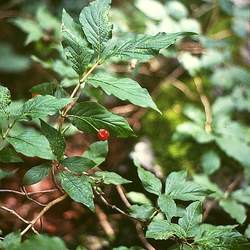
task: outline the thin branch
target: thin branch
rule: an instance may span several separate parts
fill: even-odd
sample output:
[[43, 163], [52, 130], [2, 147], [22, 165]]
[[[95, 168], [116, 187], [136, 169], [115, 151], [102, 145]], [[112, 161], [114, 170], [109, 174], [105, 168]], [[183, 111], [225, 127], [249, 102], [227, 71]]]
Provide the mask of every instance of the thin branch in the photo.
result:
[[79, 81], [79, 82], [71, 94], [70, 98], [75, 98], [69, 105], [65, 107], [61, 115], [61, 119], [59, 121], [59, 130], [61, 129], [63, 124], [65, 120], [65, 118], [67, 114], [72, 108], [76, 103], [79, 97], [77, 94], [79, 91], [81, 87], [82, 83], [86, 82], [85, 81], [89, 76], [95, 69], [99, 64], [101, 62], [98, 60], [89, 70]]
[[159, 85], [159, 86], [156, 90], [156, 91], [158, 90], [164, 85], [170, 84], [182, 92], [183, 92], [186, 97], [192, 100], [196, 100], [196, 97], [188, 87], [187, 85], [178, 79], [184, 72], [183, 68], [179, 67], [177, 67], [174, 71], [169, 74]]
[[131, 205], [127, 198], [124, 190], [122, 186], [121, 185], [117, 185], [116, 188], [119, 194], [119, 195], [123, 202], [126, 206], [128, 208], [132, 207], [131, 206]]
[[107, 236], [111, 239], [113, 239], [115, 235], [114, 229], [112, 227], [109, 221], [108, 222], [108, 218], [107, 216], [103, 211], [97, 204], [96, 207], [96, 214], [99, 220], [100, 224], [102, 227]]
[[1, 204], [0, 209], [1, 209], [14, 215], [17, 217], [23, 222], [27, 224], [31, 223], [30, 222], [26, 220], [20, 215], [15, 211], [12, 209], [6, 207], [2, 205]]
[[123, 215], [130, 218], [131, 219], [136, 220], [136, 219], [132, 217], [128, 214], [119, 208], [115, 205], [112, 204], [107, 201], [107, 200], [99, 191], [95, 190], [96, 194], [98, 194], [98, 195], [103, 202], [103, 203], [109, 207], [113, 210], [114, 210]]
[[211, 133], [212, 131], [212, 115], [211, 106], [208, 97], [204, 94], [202, 84], [201, 78], [197, 77], [196, 77], [193, 79], [198, 93], [200, 97], [201, 102], [204, 108], [206, 119], [205, 127], [205, 131], [208, 133]]
[[[140, 221], [138, 220], [134, 220], [134, 222], [138, 235], [138, 236], [142, 243], [145, 247], [148, 250], [156, 250], [147, 240], [144, 235], [143, 227]], [[116, 188], [120, 197], [128, 209], [129, 207], [130, 209], [131, 205], [127, 198], [125, 190], [121, 185], [117, 185]]]
[[[225, 198], [229, 198], [228, 197], [236, 188], [240, 183], [242, 179], [242, 176], [240, 175], [236, 177], [227, 187], [225, 191], [224, 196]], [[214, 207], [216, 206], [217, 202], [217, 200], [213, 200], [209, 202], [203, 214], [203, 221], [205, 221], [209, 215], [209, 214]]]
[[38, 205], [45, 207], [47, 204], [45, 204], [41, 203], [34, 199], [29, 196], [27, 191], [26, 191], [25, 187], [22, 187], [23, 190], [27, 199], [37, 204]]
[[67, 194], [63, 194], [65, 195], [61, 196], [54, 200], [49, 203], [48, 204], [37, 216], [33, 219], [25, 229], [21, 232], [21, 236], [22, 236], [31, 229], [40, 218], [52, 207], [58, 203], [64, 200], [68, 195]]
[[13, 190], [5, 189], [0, 189], [0, 193], [11, 193], [21, 195], [23, 196], [30, 195], [28, 196], [33, 195], [47, 193], [49, 193], [54, 192], [59, 190], [57, 189], [42, 190], [40, 191], [28, 192], [26, 193], [22, 191]]

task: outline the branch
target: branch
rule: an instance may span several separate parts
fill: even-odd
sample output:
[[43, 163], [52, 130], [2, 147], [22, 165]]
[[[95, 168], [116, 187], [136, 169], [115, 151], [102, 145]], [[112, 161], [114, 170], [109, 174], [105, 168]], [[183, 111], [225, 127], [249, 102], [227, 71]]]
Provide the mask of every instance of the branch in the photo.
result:
[[[147, 250], [156, 250], [147, 240], [144, 235], [143, 227], [141, 222], [138, 220], [134, 220], [134, 222], [138, 235], [139, 238]], [[129, 207], [130, 209], [131, 205], [127, 198], [126, 193], [122, 185], [117, 185], [116, 188], [120, 197], [128, 209]]]
[[40, 194], [54, 192], [59, 190], [57, 189], [53, 189], [45, 190], [30, 192], [25, 193], [25, 192], [14, 190], [4, 189], [0, 189], [0, 193], [4, 193], [4, 192], [8, 193], [12, 193], [24, 196], [29, 195], [29, 196], [31, 195]]
[[75, 98], [69, 105], [65, 107], [61, 115], [61, 119], [59, 121], [59, 130], [61, 129], [63, 124], [65, 120], [65, 118], [68, 112], [70, 111], [77, 101], [79, 97], [77, 94], [81, 87], [82, 83], [86, 82], [85, 81], [89, 76], [95, 69], [99, 64], [101, 62], [98, 60], [89, 70], [79, 81], [79, 82], [76, 86], [71, 94], [70, 98]]
[[31, 223], [30, 222], [26, 220], [20, 215], [15, 211], [12, 209], [6, 207], [2, 205], [1, 204], [0, 209], [1, 209], [14, 215], [18, 218], [23, 222], [27, 224]]
[[125, 216], [133, 220], [138, 220], [136, 219], [125, 212], [115, 205], [112, 204], [107, 201], [107, 200], [99, 191], [95, 190], [95, 192], [100, 198], [103, 202], [103, 203], [112, 209]]
[[104, 231], [109, 238], [112, 239], [115, 237], [115, 233], [114, 230], [111, 225], [106, 214], [103, 211], [97, 204], [96, 206], [96, 214]]
[[204, 94], [202, 84], [201, 78], [197, 77], [196, 77], [193, 79], [198, 93], [200, 97], [201, 102], [204, 108], [206, 119], [205, 127], [205, 131], [208, 133], [211, 133], [212, 131], [212, 115], [211, 106], [208, 97]]
[[21, 237], [22, 236], [28, 231], [29, 231], [30, 227], [31, 229], [39, 219], [52, 207], [58, 203], [64, 200], [68, 195], [67, 194], [63, 194], [65, 195], [61, 196], [47, 204], [46, 208], [45, 206], [44, 208], [29, 224], [21, 233]]

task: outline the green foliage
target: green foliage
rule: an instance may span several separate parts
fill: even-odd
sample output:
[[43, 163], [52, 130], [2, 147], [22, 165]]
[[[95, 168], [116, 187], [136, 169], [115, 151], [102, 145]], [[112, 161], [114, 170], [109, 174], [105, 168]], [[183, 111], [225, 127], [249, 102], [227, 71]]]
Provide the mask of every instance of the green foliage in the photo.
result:
[[81, 29], [80, 25], [76, 24], [73, 20], [65, 10], [63, 10], [62, 21], [63, 41], [63, 45], [65, 53], [67, 57], [71, 62], [73, 68], [79, 76], [81, 76], [90, 62], [93, 56], [93, 51], [89, 48], [83, 32]]
[[48, 176], [49, 172], [51, 169], [51, 165], [47, 163], [45, 163], [38, 166], [33, 167], [26, 172], [23, 178], [23, 181], [24, 185], [30, 185], [35, 184], [39, 182], [44, 178]]
[[0, 108], [1, 112], [10, 104], [11, 100], [11, 95], [9, 90], [5, 87], [0, 85]]
[[105, 48], [106, 44], [112, 36], [112, 24], [109, 22], [108, 17], [109, 10], [110, 8], [111, 0], [97, 0], [92, 2], [89, 6], [85, 7], [81, 12], [80, 17], [79, 19], [86, 37], [89, 42], [93, 47], [94, 48], [97, 55], [99, 57], [104, 48]]
[[158, 205], [160, 209], [165, 215], [168, 221], [172, 221], [171, 220], [177, 213], [177, 209], [175, 201], [169, 196], [164, 194], [162, 195], [160, 195], [158, 199]]
[[208, 190], [197, 184], [186, 180], [187, 174], [187, 172], [183, 171], [179, 172], [173, 172], [167, 177], [165, 185], [165, 193], [174, 199], [182, 200], [184, 201], [193, 200], [193, 201], [202, 199], [205, 195], [209, 194]]
[[137, 168], [138, 176], [140, 179], [145, 189], [146, 190], [151, 193], [158, 195], [161, 194], [162, 187], [162, 183], [161, 182], [155, 175], [150, 172], [145, 170], [135, 161], [134, 162]]
[[177, 38], [184, 36], [192, 35], [195, 33], [175, 33], [171, 34], [161, 33], [156, 34], [158, 35], [153, 36], [141, 34], [127, 34], [122, 37], [118, 39], [113, 41], [111, 40], [109, 45], [107, 47], [106, 52], [105, 49], [102, 56], [105, 58], [117, 57], [123, 60], [136, 59], [142, 61], [146, 61], [159, 53], [160, 49], [167, 48], [175, 42]]
[[101, 142], [96, 142], [90, 145], [88, 150], [84, 152], [83, 157], [87, 158], [95, 162], [96, 165], [99, 165], [105, 161], [108, 151], [108, 143], [105, 141]]
[[152, 216], [154, 212], [154, 207], [153, 207], [150, 205], [132, 205], [130, 208], [130, 215], [135, 218], [142, 220], [146, 220]]
[[93, 199], [93, 191], [91, 185], [91, 180], [86, 176], [76, 176], [71, 174], [71, 173], [64, 172], [59, 174], [59, 179], [61, 183], [62, 187], [69, 196], [75, 201], [83, 204], [93, 211], [95, 209]]
[[217, 153], [213, 151], [208, 151], [202, 155], [201, 162], [202, 167], [205, 174], [210, 175], [212, 174], [219, 169], [220, 165], [220, 159]]
[[67, 250], [67, 249], [63, 241], [57, 237], [51, 237], [44, 235], [39, 235], [33, 236], [21, 243], [21, 238], [20, 233], [10, 233], [12, 234], [8, 234], [5, 238], [0, 244], [1, 249], [6, 250], [19, 250], [23, 249], [27, 250], [31, 250], [35, 248], [39, 250], [46, 249], [50, 250], [54, 250], [58, 249]]
[[85, 172], [90, 169], [99, 165], [100, 164], [97, 164], [93, 161], [87, 158], [78, 156], [73, 156], [75, 157], [70, 157], [66, 158], [60, 162], [65, 167], [74, 172], [76, 172], [80, 173]]
[[0, 72], [8, 73], [17, 74], [28, 69], [29, 69], [30, 65], [31, 64], [29, 59], [27, 56], [21, 55], [15, 52], [14, 50], [9, 44], [1, 42], [0, 45], [0, 51], [1, 55], [0, 62]]
[[[242, 224], [247, 221], [247, 209], [250, 204], [248, 179], [241, 179], [240, 183], [225, 185], [229, 180], [216, 181], [224, 174], [237, 172], [237, 176], [243, 176], [242, 171], [249, 172], [250, 162], [250, 131], [248, 123], [250, 93], [248, 68], [240, 65], [245, 63], [235, 61], [241, 51], [238, 47], [234, 50], [232, 45], [241, 43], [230, 38], [213, 40], [210, 38], [234, 32], [240, 37], [246, 37], [246, 30], [238, 28], [242, 23], [246, 22], [246, 12], [232, 2], [221, 0], [214, 4], [212, 10], [204, 8], [207, 16], [215, 8], [217, 17], [223, 12], [227, 17], [233, 13], [232, 27], [224, 27], [220, 32], [220, 24], [214, 24], [214, 31], [209, 25], [214, 20], [208, 20], [208, 34], [202, 34], [202, 26], [197, 20], [204, 18], [204, 13], [196, 20], [189, 17], [189, 8], [197, 17], [196, 9], [207, 5], [193, 1], [187, 6], [177, 1], [166, 1], [165, 5], [157, 0], [136, 1], [138, 15], [144, 23], [145, 34], [126, 32], [129, 28], [114, 27], [109, 18], [112, 0], [95, 0], [81, 10], [79, 21], [74, 20], [64, 8], [62, 12], [62, 32], [59, 32], [60, 23], [44, 6], [40, 6], [31, 19], [18, 17], [13, 22], [27, 34], [25, 45], [34, 43], [34, 48], [40, 50], [40, 58], [33, 56], [34, 61], [40, 63], [45, 70], [49, 70], [51, 82], [46, 82], [33, 86], [30, 91], [35, 97], [23, 102], [12, 101], [10, 91], [0, 84], [0, 162], [7, 165], [26, 161], [28, 157], [42, 158], [40, 165], [31, 168], [24, 174], [23, 185], [32, 185], [41, 181], [46, 177], [52, 178], [55, 185], [64, 195], [58, 199], [70, 198], [95, 212], [95, 203], [103, 202], [109, 207], [136, 221], [137, 231], [145, 227], [145, 237], [173, 243], [172, 249], [223, 250], [249, 249], [249, 244], [244, 236], [235, 230], [236, 226], [217, 226], [204, 223], [203, 211], [206, 216], [209, 210], [205, 201], [207, 197], [218, 205], [235, 222]], [[153, 165], [145, 167], [134, 160], [138, 176], [146, 193], [134, 191], [124, 194], [118, 189], [126, 208], [125, 212], [118, 206], [111, 204], [116, 197], [106, 197], [105, 191], [114, 191], [105, 185], [120, 185], [132, 183], [133, 175], [129, 180], [114, 172], [102, 170], [100, 166], [106, 160], [109, 150], [107, 141], [91, 143], [82, 155], [72, 156], [66, 149], [66, 141], [76, 132], [96, 135], [100, 129], [106, 129], [112, 136], [125, 138], [135, 135], [130, 123], [137, 126], [137, 113], [128, 112], [128, 121], [123, 117], [110, 111], [105, 107], [105, 103], [112, 108], [115, 98], [140, 107], [154, 109], [145, 118], [148, 131], [153, 130], [153, 141], [159, 139], [156, 135], [156, 129], [162, 137], [154, 148], [158, 157], [159, 152], [174, 160], [171, 165], [164, 161], [156, 162], [168, 167], [169, 173], [164, 182], [161, 173], [155, 175]], [[28, 238], [21, 243], [20, 233], [10, 233], [0, 243], [0, 249], [68, 249], [60, 239], [41, 235]], [[152, 77], [155, 86], [167, 74], [165, 64], [169, 55], [176, 59], [174, 65], [178, 64], [177, 69], [157, 86], [154, 96], [161, 92], [162, 103], [157, 106], [146, 89], [135, 80], [146, 78], [144, 72], [159, 68], [161, 73]], [[13, 73], [29, 68], [29, 60], [16, 55], [7, 47], [0, 46], [0, 50], [7, 61], [13, 63]], [[202, 47], [204, 54], [198, 56], [194, 53], [179, 51], [186, 45], [179, 42], [179, 38], [189, 37], [188, 42], [195, 48], [199, 44], [197, 51]], [[133, 65], [136, 61], [135, 69], [131, 67], [133, 79], [129, 78], [124, 71], [121, 77], [113, 72], [116, 66]], [[185, 100], [169, 89], [169, 80], [191, 99]], [[16, 170], [6, 171], [0, 168], [0, 180], [15, 174]], [[38, 219], [59, 200], [55, 199], [42, 210]], [[142, 249], [137, 247], [129, 247], [122, 246], [112, 249]], [[24, 233], [37, 222], [33, 219]], [[178, 43], [178, 53], [171, 45]], [[4, 68], [0, 58], [0, 70], [9, 71]], [[140, 64], [151, 59], [149, 63], [140, 68]], [[249, 225], [244, 234], [249, 238]], [[173, 168], [186, 170], [169, 172]], [[134, 24], [132, 16], [127, 21]], [[127, 185], [130, 190], [137, 186]], [[145, 243], [142, 233], [139, 238]], [[152, 58], [161, 53], [159, 59]], [[201, 36], [193, 36], [193, 31]], [[85, 249], [82, 245], [76, 249]], [[162, 110], [163, 117], [158, 117]], [[198, 105], [203, 106], [204, 113]], [[171, 102], [176, 103], [170, 107]], [[125, 9], [128, 3], [124, 3]]]
[[42, 120], [40, 120], [41, 124], [41, 131], [43, 134], [47, 139], [48, 140], [52, 151], [59, 161], [60, 160], [61, 160], [64, 155], [64, 153], [66, 146], [64, 138], [60, 131], [57, 130]]
[[11, 147], [7, 147], [3, 148], [0, 152], [0, 162], [7, 163], [18, 163], [23, 162], [23, 161]]
[[72, 110], [69, 116], [72, 120], [72, 124], [76, 126], [78, 129], [88, 133], [95, 132], [102, 128], [106, 128], [110, 131], [111, 135], [122, 137], [126, 137], [133, 134], [133, 132], [129, 125], [125, 119], [108, 111], [104, 107], [99, 104], [95, 102], [84, 102], [76, 105]]
[[95, 87], [100, 87], [105, 93], [109, 95], [111, 94], [122, 100], [127, 100], [136, 105], [143, 107], [149, 107], [159, 112], [160, 112], [150, 96], [147, 90], [141, 87], [137, 82], [131, 79], [127, 78], [116, 78], [112, 76], [106, 74], [102, 74], [100, 73], [98, 74], [93, 76], [88, 79], [88, 83]]
[[46, 95], [44, 96], [38, 96], [25, 102], [21, 110], [20, 109], [20, 114], [18, 118], [20, 120], [26, 120], [46, 117], [49, 115], [53, 115], [66, 105], [71, 101], [69, 98], [62, 98], [58, 99], [52, 96]]
[[16, 151], [26, 156], [30, 157], [34, 157], [36, 156], [41, 158], [50, 160], [55, 158], [51, 150], [48, 140], [42, 135], [36, 131], [32, 129], [30, 129], [20, 134], [14, 135], [9, 136], [7, 139], [8, 143], [9, 143], [14, 147]]
[[189, 237], [193, 237], [195, 234], [195, 230], [197, 230], [197, 226], [202, 222], [201, 203], [197, 201], [190, 204], [186, 209], [185, 213], [183, 217], [179, 219], [178, 224], [183, 228], [186, 233], [186, 236]]
[[101, 181], [106, 184], [120, 185], [123, 184], [131, 183], [132, 182], [122, 177], [116, 173], [112, 172], [102, 171], [98, 172], [97, 171], [95, 175], [98, 179], [99, 177]]

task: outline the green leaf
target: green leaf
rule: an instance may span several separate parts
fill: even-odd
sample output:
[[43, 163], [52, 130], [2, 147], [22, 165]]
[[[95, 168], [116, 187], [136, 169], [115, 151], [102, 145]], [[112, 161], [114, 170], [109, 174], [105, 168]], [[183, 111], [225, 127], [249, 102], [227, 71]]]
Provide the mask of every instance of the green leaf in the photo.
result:
[[41, 130], [49, 142], [52, 151], [59, 161], [60, 160], [61, 160], [64, 155], [66, 144], [63, 135], [57, 130], [42, 120], [40, 118], [41, 126]]
[[59, 178], [61, 182], [62, 187], [67, 194], [75, 201], [83, 204], [93, 211], [95, 210], [93, 199], [93, 191], [88, 177], [84, 176], [75, 176], [69, 173], [64, 172], [59, 174]]
[[123, 60], [137, 59], [141, 61], [146, 61], [159, 53], [160, 49], [166, 48], [175, 43], [176, 39], [185, 36], [193, 35], [195, 33], [191, 33], [185, 32], [187, 33], [172, 33], [168, 34], [164, 33], [159, 33], [154, 36], [143, 34], [131, 34], [129, 33], [122, 37], [116, 40], [111, 40], [109, 44], [103, 53], [102, 57], [106, 59], [110, 57], [117, 57]]
[[167, 177], [165, 187], [165, 193], [174, 199], [186, 201], [188, 201], [193, 200], [191, 201], [201, 200], [207, 195], [211, 193], [211, 192], [204, 188], [200, 185], [190, 181], [186, 181], [187, 173], [186, 171], [181, 171], [177, 172], [173, 172]]
[[233, 87], [238, 85], [238, 86], [242, 84], [243, 86], [248, 84], [250, 80], [250, 73], [245, 69], [241, 67], [237, 66], [231, 66], [227, 68], [220, 68], [216, 70], [212, 76], [211, 80], [212, 84], [217, 85], [226, 89], [229, 89]]
[[244, 206], [242, 205], [241, 205], [234, 200], [230, 199], [222, 199], [221, 201], [220, 199], [219, 205], [234, 219], [239, 223], [241, 224], [245, 221], [247, 216], [246, 215], [246, 210]]
[[101, 179], [105, 184], [109, 184], [118, 185], [131, 183], [131, 181], [124, 178], [117, 174], [117, 173], [105, 171], [99, 171], [95, 173], [95, 176]]
[[22, 72], [26, 70], [30, 67], [31, 64], [29, 59], [27, 56], [18, 54], [14, 51], [13, 47], [8, 43], [0, 42], [0, 55], [1, 53], [0, 62], [0, 71], [3, 72], [11, 74], [16, 74]]
[[193, 175], [194, 182], [195, 182], [201, 186], [205, 189], [210, 190], [212, 192], [211, 197], [213, 197], [217, 199], [222, 199], [220, 198], [224, 197], [224, 192], [219, 188], [217, 184], [210, 181], [207, 175]]
[[242, 189], [240, 189], [231, 193], [231, 196], [236, 200], [239, 202], [249, 205], [250, 205], [250, 186], [247, 187]]
[[135, 218], [142, 220], [146, 220], [150, 219], [150, 218], [153, 214], [155, 210], [151, 205], [132, 205], [130, 208], [130, 215]]
[[229, 156], [241, 163], [244, 167], [250, 167], [250, 153], [249, 155], [250, 150], [250, 146], [242, 140], [238, 138], [226, 136], [222, 137], [220, 137], [216, 138], [216, 142], [221, 149]]
[[57, 112], [62, 108], [68, 104], [71, 100], [70, 98], [64, 98], [58, 99], [52, 96], [47, 95], [45, 96], [38, 96], [29, 100], [25, 102], [22, 108], [21, 113], [19, 117], [19, 120], [23, 120], [41, 118], [45, 117], [49, 115], [53, 115]]
[[160, 112], [156, 105], [153, 101], [151, 97], [146, 89], [141, 87], [137, 82], [131, 79], [127, 78], [117, 78], [109, 75], [105, 73], [99, 73], [89, 78], [88, 78], [87, 82], [96, 88], [98, 87], [102, 88], [102, 89], [106, 94], [111, 95], [111, 94], [122, 100], [127, 100], [134, 104], [145, 108], [149, 107], [159, 112]]
[[187, 135], [191, 137], [196, 141], [201, 144], [206, 143], [212, 142], [214, 140], [214, 136], [213, 135], [206, 132], [204, 128], [197, 124], [190, 122], [186, 122], [177, 126], [177, 132], [181, 134]]
[[158, 199], [158, 205], [161, 210], [165, 215], [167, 219], [167, 220], [171, 222], [172, 217], [173, 217], [177, 215], [177, 209], [175, 201], [170, 197], [170, 196], [162, 194], [164, 195], [160, 195]]
[[51, 30], [55, 32], [54, 36], [57, 36], [55, 37], [56, 39], [58, 35], [59, 37], [60, 28], [61, 24], [57, 17], [52, 13], [49, 11], [48, 6], [41, 4], [37, 9], [36, 13], [36, 17], [37, 21], [42, 28], [43, 29], [46, 31], [49, 30]]
[[250, 224], [249, 224], [246, 229], [245, 231], [245, 235], [249, 240], [250, 238]]
[[0, 151], [0, 162], [7, 163], [18, 163], [23, 162], [23, 161], [11, 147], [6, 147]]
[[176, 235], [176, 236], [180, 238], [184, 238], [185, 236], [185, 232], [179, 225], [171, 223], [165, 220], [159, 221], [158, 220], [150, 223], [146, 232], [146, 237], [148, 238], [152, 238], [156, 240], [166, 240]]
[[0, 170], [0, 180], [12, 175], [12, 173], [10, 172], [5, 171], [1, 169]]
[[27, 39], [26, 37], [25, 45], [27, 45], [32, 42], [35, 42], [39, 40], [43, 37], [43, 32], [40, 26], [34, 21], [30, 19], [24, 18], [17, 18], [14, 20], [14, 24], [18, 26], [22, 31], [28, 34]]
[[39, 157], [43, 159], [50, 159], [48, 160], [54, 159], [54, 156], [51, 150], [49, 143], [45, 137], [34, 130], [29, 129], [18, 135], [15, 135], [7, 137], [7, 141], [14, 147], [16, 151], [26, 156], [31, 157]]
[[39, 182], [46, 177], [47, 177], [51, 168], [51, 164], [47, 163], [45, 163], [38, 166], [33, 167], [26, 172], [24, 176], [23, 181], [24, 185], [32, 185]]
[[63, 250], [68, 250], [64, 243], [60, 238], [56, 237], [51, 237], [44, 235], [36, 235], [29, 238], [23, 242], [23, 243], [19, 249], [26, 250], [35, 250], [33, 249], [40, 250]]
[[208, 250], [212, 249], [227, 250], [248, 250], [250, 246], [250, 245], [246, 238], [245, 238], [239, 233], [235, 230], [234, 231], [235, 226], [215, 226], [207, 224], [202, 224], [199, 229], [200, 234], [196, 236], [195, 240], [195, 244], [197, 244], [200, 248], [198, 249], [204, 249]]
[[73, 124], [80, 130], [87, 133], [96, 133], [100, 129], [104, 128], [108, 130], [112, 134], [110, 135], [115, 135], [119, 137], [125, 137], [133, 135], [133, 131], [128, 124], [126, 120], [122, 117], [114, 114], [105, 109], [104, 107], [95, 102], [83, 102], [76, 105], [72, 110], [69, 116], [71, 119]]
[[108, 16], [110, 8], [111, 0], [96, 0], [92, 2], [91, 1], [90, 5], [84, 8], [83, 9], [80, 14], [80, 23], [82, 24], [82, 28], [86, 36], [88, 41], [93, 45], [93, 47], [96, 51], [97, 55], [100, 55], [105, 45], [112, 35], [112, 25], [109, 23]]
[[190, 204], [186, 209], [185, 215], [181, 218], [179, 219], [178, 224], [183, 228], [189, 238], [190, 237], [195, 236], [194, 230], [197, 230], [197, 225], [199, 225], [202, 221], [202, 210], [201, 203], [198, 201]]
[[67, 58], [71, 61], [73, 69], [74, 69], [80, 77], [83, 73], [88, 65], [91, 61], [93, 55], [93, 51], [88, 47], [88, 43], [80, 26], [76, 23], [74, 21], [68, 13], [64, 10], [63, 9], [62, 20], [62, 24], [63, 40], [62, 44]]
[[96, 142], [91, 144], [88, 149], [88, 150], [84, 152], [83, 157], [87, 158], [95, 162], [97, 166], [104, 162], [106, 158], [108, 151], [108, 145], [107, 141], [99, 141], [101, 142]]
[[201, 162], [202, 167], [205, 174], [210, 175], [214, 173], [215, 171], [219, 169], [220, 165], [220, 159], [218, 155], [215, 151], [211, 150], [209, 151], [206, 152], [206, 153], [202, 155]]
[[20, 233], [14, 232], [11, 233], [6, 236], [5, 237], [3, 241], [0, 241], [0, 248], [4, 250], [6, 249], [7, 250], [16, 250], [21, 249], [20, 247], [21, 241], [21, 237]]
[[0, 111], [3, 110], [10, 104], [11, 100], [11, 95], [9, 90], [7, 90], [9, 89], [5, 87], [0, 85]]
[[97, 166], [97, 164], [93, 161], [87, 158], [78, 156], [72, 156], [74, 157], [70, 157], [65, 159], [60, 163], [65, 167], [66, 167], [70, 170], [74, 172], [80, 173], [85, 172], [88, 170]]
[[54, 83], [49, 83], [45, 82], [47, 83], [43, 83], [33, 86], [30, 90], [31, 93], [41, 95], [49, 95], [53, 96], [56, 89], [58, 85]]
[[185, 116], [186, 116], [195, 123], [199, 125], [203, 125], [205, 121], [205, 116], [204, 112], [200, 110], [200, 109], [195, 106], [191, 105], [185, 105], [183, 112]]
[[148, 171], [143, 169], [134, 159], [134, 164], [136, 165], [137, 169], [138, 175], [142, 183], [144, 188], [149, 192], [154, 194], [159, 195], [161, 194], [162, 187], [162, 183], [161, 182], [155, 175]]
[[151, 200], [146, 197], [145, 194], [137, 192], [132, 191], [128, 193], [127, 194], [127, 198], [133, 203], [144, 205], [152, 205], [152, 204]]

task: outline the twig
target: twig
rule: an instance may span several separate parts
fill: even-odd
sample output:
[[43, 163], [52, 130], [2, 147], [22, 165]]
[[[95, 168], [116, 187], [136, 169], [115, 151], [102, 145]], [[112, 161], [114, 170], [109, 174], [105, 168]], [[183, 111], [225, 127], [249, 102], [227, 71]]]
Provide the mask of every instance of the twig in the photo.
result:
[[170, 84], [179, 90], [188, 98], [192, 100], [196, 100], [196, 97], [195, 96], [189, 88], [181, 81], [177, 79], [171, 79], [173, 80], [169, 81]]
[[99, 64], [101, 62], [98, 60], [89, 70], [79, 81], [79, 82], [71, 94], [70, 98], [78, 97], [69, 104], [69, 105], [65, 107], [61, 115], [61, 119], [59, 121], [59, 129], [61, 129], [64, 122], [65, 118], [67, 114], [75, 104], [77, 101], [79, 97], [77, 94], [81, 87], [82, 83], [86, 82], [85, 81], [89, 76], [95, 69]]
[[8, 193], [12, 193], [24, 196], [29, 195], [29, 196], [32, 195], [47, 193], [58, 191], [58, 189], [53, 189], [45, 190], [30, 192], [25, 193], [21, 191], [14, 190], [4, 189], [0, 189], [0, 193], [4, 193], [4, 192]]
[[[240, 183], [242, 179], [242, 176], [238, 176], [233, 180], [234, 181], [230, 183], [226, 189], [225, 194], [224, 192], [224, 197], [227, 198], [228, 198], [228, 197], [236, 188]], [[209, 214], [214, 207], [216, 206], [217, 202], [217, 200], [214, 200], [210, 202], [207, 206], [203, 214], [203, 221], [205, 221], [209, 215]]]
[[45, 204], [41, 203], [34, 199], [29, 196], [25, 188], [26, 187], [22, 187], [23, 190], [27, 199], [37, 204], [38, 205], [45, 207], [47, 204]]
[[1, 209], [10, 213], [16, 216], [17, 217], [23, 222], [27, 224], [31, 223], [30, 222], [26, 220], [20, 215], [15, 211], [14, 210], [1, 205], [0, 208]]
[[139, 108], [132, 104], [128, 104], [126, 105], [118, 106], [113, 108], [112, 111], [113, 113], [120, 114], [125, 114], [130, 113], [138, 109]]
[[[135, 225], [138, 235], [139, 238], [147, 250], [156, 250], [147, 240], [144, 235], [143, 227], [139, 220], [135, 220], [137, 221], [134, 221]], [[119, 184], [116, 188], [120, 197], [126, 206], [126, 207], [130, 208], [131, 206], [131, 205], [127, 198], [124, 188], [120, 185]]]
[[96, 206], [96, 214], [104, 231], [109, 238], [113, 239], [115, 235], [115, 233], [110, 223], [109, 223], [107, 215], [105, 214], [101, 208], [97, 205]]
[[112, 204], [107, 201], [107, 200], [99, 191], [95, 190], [96, 194], [98, 194], [98, 195], [105, 205], [106, 205], [112, 209], [125, 216], [130, 218], [131, 219], [136, 220], [136, 219], [132, 217], [128, 214], [119, 208], [115, 205]]
[[37, 216], [37, 217], [34, 218], [25, 229], [21, 232], [21, 236], [22, 236], [28, 231], [29, 231], [30, 227], [31, 229], [39, 219], [52, 207], [56, 204], [64, 200], [68, 195], [67, 194], [63, 194], [65, 195], [61, 196], [54, 200], [49, 203], [48, 204]]
[[122, 186], [121, 185], [117, 185], [116, 188], [119, 194], [119, 195], [123, 202], [126, 206], [128, 208], [132, 207], [131, 206], [131, 205], [126, 196]]
[[207, 96], [204, 94], [202, 84], [201, 78], [197, 77], [196, 76], [193, 80], [196, 87], [198, 93], [200, 97], [201, 102], [204, 108], [206, 119], [205, 126], [205, 130], [207, 133], [211, 133], [212, 131], [212, 115], [211, 106]]
[[233, 182], [229, 184], [225, 192], [225, 197], [228, 197], [230, 193], [234, 191], [235, 189], [240, 183], [242, 179], [242, 175], [241, 177], [240, 175], [236, 177]]

